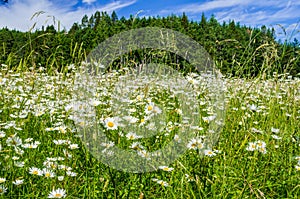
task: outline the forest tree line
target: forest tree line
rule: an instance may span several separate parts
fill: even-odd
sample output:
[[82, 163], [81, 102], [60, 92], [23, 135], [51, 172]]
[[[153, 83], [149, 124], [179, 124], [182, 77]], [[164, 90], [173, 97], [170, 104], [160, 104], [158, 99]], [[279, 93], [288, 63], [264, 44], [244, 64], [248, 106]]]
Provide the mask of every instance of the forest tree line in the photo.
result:
[[[299, 58], [300, 46], [300, 42], [296, 39], [291, 42], [284, 41], [280, 42], [276, 40], [274, 29], [270, 29], [263, 26], [260, 28], [253, 28], [242, 25], [233, 21], [220, 23], [212, 15], [209, 19], [202, 13], [201, 20], [197, 21], [189, 20], [185, 14], [179, 15], [172, 15], [165, 17], [134, 17], [132, 14], [129, 18], [121, 17], [119, 19], [115, 11], [110, 14], [98, 11], [90, 16], [84, 15], [81, 22], [75, 22], [69, 30], [60, 30], [54, 25], [49, 25], [40, 29], [23, 32], [6, 28], [0, 29], [0, 64], [4, 64], [12, 68], [29, 66], [34, 67], [42, 66], [60, 71], [65, 67], [71, 64], [80, 64], [93, 49], [101, 42], [117, 33], [127, 30], [144, 27], [156, 27], [167, 28], [178, 31], [192, 38], [205, 48], [215, 61], [217, 67], [225, 74], [244, 76], [254, 76], [263, 72], [270, 74], [274, 72], [283, 73], [289, 73], [293, 75], [300, 73], [300, 62]], [[146, 53], [137, 51], [133, 57], [141, 53]], [[175, 57], [170, 55], [168, 59], [172, 59]]]

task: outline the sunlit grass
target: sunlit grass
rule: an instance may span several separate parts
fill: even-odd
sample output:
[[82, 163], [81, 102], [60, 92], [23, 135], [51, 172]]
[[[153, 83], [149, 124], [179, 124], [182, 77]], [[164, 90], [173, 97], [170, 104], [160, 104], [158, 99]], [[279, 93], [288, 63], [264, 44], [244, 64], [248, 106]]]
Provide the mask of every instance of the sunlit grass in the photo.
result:
[[[204, 136], [208, 127], [207, 122], [214, 119], [204, 98], [199, 97], [200, 111], [203, 117], [198, 126], [193, 126], [195, 137], [187, 144], [188, 151], [170, 165], [160, 165], [157, 171], [135, 174], [114, 170], [99, 161], [89, 153], [81, 141], [80, 136], [74, 123], [84, 126], [84, 122], [75, 117], [72, 103], [76, 71], [67, 74], [48, 75], [42, 72], [20, 72], [10, 71], [3, 65], [1, 70], [0, 87], [0, 198], [45, 198], [49, 197], [84, 198], [297, 198], [300, 194], [299, 180], [300, 164], [300, 139], [299, 135], [300, 121], [300, 79], [277, 75], [268, 80], [256, 79], [249, 80], [232, 78], [223, 80], [227, 87], [225, 100], [226, 106], [225, 124], [217, 144], [212, 148], [205, 147]], [[100, 81], [89, 105], [96, 108], [102, 130], [105, 131], [111, 142], [99, 143], [108, 151], [111, 146], [116, 145], [123, 149], [135, 151], [141, 157], [148, 158], [147, 152], [157, 150], [173, 139], [179, 142], [183, 138], [177, 135], [184, 124], [188, 123], [188, 118], [182, 118], [180, 107], [170, 90], [153, 87], [146, 91], [144, 87], [135, 87], [128, 98], [128, 106], [113, 112], [111, 101], [118, 96], [113, 96], [112, 88], [121, 73], [112, 73], [106, 81]], [[146, 138], [138, 131], [126, 132], [122, 131], [122, 125], [131, 124], [136, 129], [145, 128], [156, 135]], [[187, 79], [199, 95], [203, 97], [204, 89], [199, 78], [191, 75]], [[156, 129], [157, 124], [151, 124], [151, 118], [157, 117], [161, 114], [166, 114], [161, 117], [166, 119], [162, 123], [163, 129]], [[200, 156], [201, 151], [205, 157]]]

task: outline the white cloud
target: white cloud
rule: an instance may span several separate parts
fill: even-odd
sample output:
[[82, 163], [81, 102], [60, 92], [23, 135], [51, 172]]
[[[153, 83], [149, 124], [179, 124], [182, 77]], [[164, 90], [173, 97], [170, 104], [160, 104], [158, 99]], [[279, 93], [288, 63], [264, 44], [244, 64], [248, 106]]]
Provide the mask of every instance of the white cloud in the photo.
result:
[[193, 15], [194, 16], [198, 14], [198, 21], [202, 13], [209, 13], [214, 14], [215, 17], [219, 22], [233, 20], [240, 23], [241, 25], [245, 25], [253, 27], [260, 27], [265, 24], [267, 27], [278, 26], [275, 24], [280, 24], [287, 29], [287, 34], [291, 34], [289, 25], [293, 23], [299, 22], [300, 18], [300, 0], [288, 0], [290, 1], [282, 0], [213, 0], [211, 1], [207, 1], [200, 3], [187, 4], [173, 7], [167, 10], [161, 10], [158, 14], [165, 15], [171, 13], [177, 14], [181, 14], [184, 12], [189, 15]]
[[262, 1], [256, 0], [211, 0], [213, 1], [209, 1], [202, 3], [196, 3], [183, 5], [177, 8], [177, 12], [201, 13], [201, 12], [213, 10], [230, 8], [234, 7], [237, 8], [241, 8], [256, 7], [269, 9], [270, 8], [278, 8], [291, 7], [296, 5], [300, 5], [300, 2], [296, 0], [291, 0], [287, 2], [284, 0], [266, 0]]
[[[298, 20], [299, 23], [300, 16], [299, 11], [300, 7], [299, 6], [299, 2], [295, 3], [291, 1], [280, 4], [275, 7], [263, 7], [255, 8], [248, 13], [247, 10], [238, 8], [233, 8], [220, 12], [216, 12], [216, 18], [220, 21], [225, 21], [234, 20], [248, 26], [255, 27], [261, 27], [263, 24], [270, 28], [274, 27], [276, 35], [278, 39], [291, 39], [288, 37], [299, 37], [298, 33], [294, 31]], [[280, 27], [284, 28], [286, 32], [286, 35], [284, 35]]]
[[90, 4], [95, 2], [97, 0], [84, 0], [81, 2], [85, 3]]
[[[42, 25], [53, 24], [52, 18], [55, 17], [55, 19], [60, 21], [61, 28], [69, 29], [74, 22], [80, 22], [83, 16], [83, 15], [87, 14], [89, 16], [97, 11], [105, 11], [109, 13], [115, 10], [123, 8], [134, 4], [136, 0], [119, 1], [115, 1], [104, 5], [91, 5], [87, 7], [82, 6], [75, 9], [73, 8], [79, 1], [69, 0], [63, 0], [65, 1], [57, 0], [19, 0], [12, 0], [8, 5], [0, 7], [0, 11], [1, 15], [0, 20], [0, 28], [7, 27], [11, 29], [15, 29], [23, 31], [27, 31], [36, 23], [35, 29], [41, 27]], [[45, 13], [35, 17], [31, 20], [30, 19], [35, 13], [40, 11], [44, 11]], [[84, 0], [91, 2], [94, 0]]]

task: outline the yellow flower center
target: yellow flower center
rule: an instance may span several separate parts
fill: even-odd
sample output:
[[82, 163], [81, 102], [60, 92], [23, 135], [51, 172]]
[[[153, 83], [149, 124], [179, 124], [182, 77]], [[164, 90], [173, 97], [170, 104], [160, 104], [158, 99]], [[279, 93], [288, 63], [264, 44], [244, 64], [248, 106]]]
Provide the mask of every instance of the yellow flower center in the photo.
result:
[[147, 108], [148, 111], [152, 111], [153, 110], [153, 106], [149, 105]]
[[38, 171], [36, 170], [32, 172], [35, 176], [36, 175], [38, 174]]
[[107, 124], [109, 128], [110, 126], [110, 128], [114, 127], [114, 123], [111, 121], [110, 120]]
[[141, 123], [145, 122], [145, 119], [141, 119]]
[[84, 120], [83, 122], [82, 120], [79, 124], [80, 126], [84, 126], [85, 124]]
[[142, 97], [139, 95], [135, 98], [140, 101], [142, 100]]
[[62, 197], [62, 194], [58, 193], [56, 193], [55, 196], [57, 198]]
[[46, 177], [50, 177], [50, 173], [46, 173], [45, 176]]

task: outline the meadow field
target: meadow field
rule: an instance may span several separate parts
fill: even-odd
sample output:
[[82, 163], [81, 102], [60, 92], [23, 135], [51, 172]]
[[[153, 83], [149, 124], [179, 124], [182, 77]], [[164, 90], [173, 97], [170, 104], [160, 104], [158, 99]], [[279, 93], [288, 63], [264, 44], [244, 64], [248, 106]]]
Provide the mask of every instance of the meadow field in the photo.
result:
[[[79, 199], [84, 198], [173, 199], [239, 198], [279, 199], [300, 198], [300, 93], [299, 48], [287, 43], [277, 43], [271, 30], [248, 29], [232, 23], [221, 25], [213, 18], [207, 21], [203, 15], [201, 23], [185, 23], [184, 16], [174, 16], [166, 19], [143, 19], [135, 18], [131, 21], [111, 19], [106, 13], [98, 14], [87, 23], [75, 24], [69, 32], [56, 31], [53, 25], [42, 31], [28, 32], [24, 33], [2, 29], [4, 41], [0, 47], [2, 55], [0, 62], [0, 198], [58, 198]], [[145, 20], [152, 27], [168, 25], [195, 39], [196, 43], [186, 43], [188, 36], [175, 38], [172, 34], [153, 36], [153, 32], [120, 38], [105, 43], [103, 57], [109, 54], [110, 65], [105, 72], [91, 77], [88, 72], [87, 54], [101, 41], [123, 30], [144, 27]], [[185, 58], [185, 54], [206, 61], [206, 55], [213, 55], [215, 62], [210, 64], [216, 67], [224, 74], [217, 76], [189, 70], [191, 65]], [[160, 73], [166, 69], [144, 76], [133, 70], [138, 61], [170, 65], [179, 70], [170, 76]], [[143, 49], [131, 48], [129, 41], [138, 40], [142, 45], [147, 35], [151, 38]], [[197, 55], [195, 48], [201, 44], [209, 53], [203, 53], [202, 46]], [[158, 48], [153, 41], [171, 48]], [[124, 50], [123, 54], [113, 63], [116, 54]], [[173, 25], [175, 19], [180, 25]], [[151, 73], [156, 69], [150, 68]]]
[[[11, 70], [2, 63], [0, 76], [0, 198], [152, 198], [299, 198], [300, 194], [300, 78], [274, 73], [271, 78], [222, 78], [224, 97], [217, 108], [224, 111], [223, 120], [217, 121], [216, 112], [208, 101], [207, 86], [199, 74], [189, 74], [185, 76], [187, 84], [195, 92], [198, 102], [189, 108], [201, 116], [196, 125], [190, 125], [191, 118], [182, 116], [186, 106], [179, 102], [170, 89], [161, 82], [148, 87], [152, 81], [145, 79], [134, 87], [126, 88], [130, 96], [113, 95], [116, 84], [126, 73], [127, 69], [113, 71], [98, 81], [87, 103], [89, 109], [97, 113], [98, 125], [110, 140], [104, 141], [98, 138], [98, 150], [113, 157], [115, 152], [109, 150], [114, 146], [130, 151], [135, 154], [138, 160], [150, 160], [159, 154], [153, 153], [171, 141], [182, 143], [186, 137], [182, 132], [185, 128], [192, 129], [192, 138], [188, 137], [184, 146], [187, 150], [169, 165], [163, 164], [148, 172], [127, 172], [112, 168], [92, 155], [83, 141], [83, 135], [78, 132], [78, 127], [88, 125], [76, 112], [78, 108], [87, 109], [84, 103], [74, 106], [74, 93], [76, 93], [76, 77], [81, 74], [79, 69], [71, 64], [67, 73], [58, 73], [50, 76], [42, 67], [32, 70]], [[222, 128], [214, 146], [205, 142], [209, 127], [212, 122], [221, 122]], [[146, 129], [154, 135], [145, 138], [138, 132], [139, 127]], [[128, 103], [128, 107], [115, 108], [114, 99]], [[124, 126], [129, 125], [136, 126], [130, 131], [123, 131]], [[160, 129], [155, 123], [151, 122], [154, 117], [160, 120]], [[120, 162], [133, 161], [123, 158]]]

